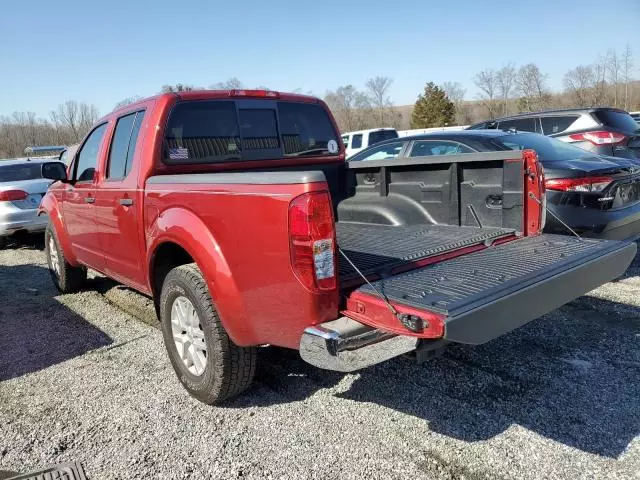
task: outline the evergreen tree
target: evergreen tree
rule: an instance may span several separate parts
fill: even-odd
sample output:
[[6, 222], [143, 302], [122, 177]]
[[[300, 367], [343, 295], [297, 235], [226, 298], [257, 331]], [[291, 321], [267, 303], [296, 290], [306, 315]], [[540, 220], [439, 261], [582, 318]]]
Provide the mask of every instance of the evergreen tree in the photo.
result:
[[418, 97], [413, 109], [411, 123], [411, 127], [415, 129], [420, 128], [440, 127], [454, 124], [455, 120], [455, 106], [453, 102], [449, 100], [444, 90], [439, 87], [432, 82], [430, 82], [425, 85], [424, 93]]

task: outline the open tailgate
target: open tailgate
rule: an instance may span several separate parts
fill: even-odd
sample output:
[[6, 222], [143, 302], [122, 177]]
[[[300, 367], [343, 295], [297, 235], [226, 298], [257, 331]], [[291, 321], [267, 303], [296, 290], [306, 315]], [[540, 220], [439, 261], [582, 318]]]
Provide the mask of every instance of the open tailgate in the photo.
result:
[[481, 345], [538, 317], [623, 274], [635, 256], [637, 248], [636, 243], [577, 238], [555, 235], [528, 236], [478, 249], [472, 252], [375, 280], [352, 291], [348, 296], [344, 315], [366, 325], [397, 334], [423, 338], [442, 338], [455, 342]]

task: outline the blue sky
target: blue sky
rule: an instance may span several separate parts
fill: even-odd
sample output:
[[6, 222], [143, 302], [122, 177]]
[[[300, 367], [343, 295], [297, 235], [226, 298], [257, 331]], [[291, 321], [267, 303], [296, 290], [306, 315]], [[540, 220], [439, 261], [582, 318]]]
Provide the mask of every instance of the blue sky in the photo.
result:
[[457, 81], [467, 88], [467, 99], [477, 95], [471, 78], [483, 68], [499, 68], [511, 60], [518, 65], [533, 62], [549, 75], [549, 86], [560, 90], [564, 73], [575, 65], [590, 63], [609, 48], [623, 49], [628, 41], [635, 55], [636, 77], [640, 77], [640, 0], [527, 1], [510, 0], [429, 2], [424, 0], [390, 1], [253, 1], [233, 2], [182, 0], [178, 1], [112, 0], [107, 2], [52, 0], [4, 1], [0, 18], [0, 116], [17, 111], [33, 111], [44, 117], [58, 104], [72, 99], [95, 104], [104, 115], [120, 100], [135, 95], [147, 96], [156, 93], [162, 85], [179, 82], [205, 87], [235, 75], [249, 87], [261, 85], [284, 91], [300, 90], [321, 96], [340, 85], [353, 84], [361, 89], [369, 77], [380, 75], [394, 78], [390, 97], [397, 104], [413, 103], [427, 81]]

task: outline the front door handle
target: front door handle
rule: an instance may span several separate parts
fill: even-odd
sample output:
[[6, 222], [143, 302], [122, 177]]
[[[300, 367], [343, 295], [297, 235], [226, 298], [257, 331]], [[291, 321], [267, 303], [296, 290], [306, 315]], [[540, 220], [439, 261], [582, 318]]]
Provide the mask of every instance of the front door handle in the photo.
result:
[[119, 203], [124, 206], [132, 206], [133, 204], [133, 199], [125, 198], [123, 198], [119, 200]]
[[92, 204], [96, 203], [95, 202], [95, 198], [93, 197], [85, 197], [85, 203]]

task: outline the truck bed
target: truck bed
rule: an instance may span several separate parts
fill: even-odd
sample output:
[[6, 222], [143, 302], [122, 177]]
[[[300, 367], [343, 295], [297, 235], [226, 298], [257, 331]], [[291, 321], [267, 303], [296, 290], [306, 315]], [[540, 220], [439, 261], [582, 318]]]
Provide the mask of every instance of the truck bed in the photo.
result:
[[[368, 277], [387, 274], [396, 269], [411, 262], [443, 254], [455, 250], [481, 244], [490, 243], [500, 238], [511, 236], [515, 233], [513, 229], [503, 228], [490, 228], [464, 227], [445, 225], [417, 225], [393, 226], [348, 222], [337, 222], [336, 227], [338, 245], [361, 272]], [[354, 281], [358, 282], [362, 279], [348, 262], [340, 255], [339, 262], [340, 283], [350, 284]]]

